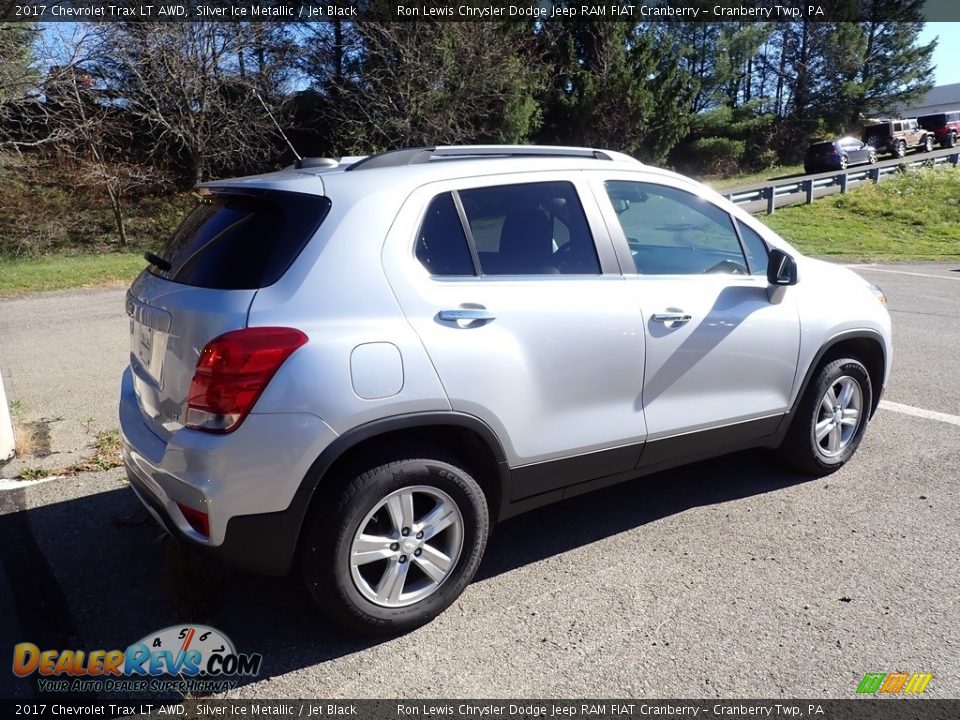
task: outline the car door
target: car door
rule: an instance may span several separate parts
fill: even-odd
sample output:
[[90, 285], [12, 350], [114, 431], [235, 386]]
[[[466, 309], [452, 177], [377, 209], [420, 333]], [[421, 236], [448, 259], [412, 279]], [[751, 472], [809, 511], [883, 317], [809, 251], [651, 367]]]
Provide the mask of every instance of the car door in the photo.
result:
[[644, 335], [642, 316], [621, 301], [623, 281], [610, 239], [589, 188], [579, 178], [549, 173], [489, 179], [470, 179], [433, 184], [414, 192], [404, 205], [384, 245], [383, 268], [407, 318], [418, 333], [446, 391], [452, 410], [476, 416], [488, 424], [501, 439], [512, 472], [514, 500], [553, 490], [572, 483], [631, 470], [636, 465], [646, 433], [642, 410], [635, 401], [643, 380]]
[[647, 340], [643, 386], [635, 401], [643, 408], [648, 438], [642, 464], [665, 462], [717, 443], [722, 447], [772, 434], [787, 410], [799, 353], [800, 323], [790, 288], [770, 294], [766, 278], [767, 246], [760, 232], [699, 193], [695, 185], [656, 176], [640, 179], [635, 176], [596, 175], [593, 187], [624, 261], [626, 300], [642, 318]]
[[848, 157], [848, 164], [851, 165], [864, 163], [869, 161], [869, 148], [863, 143], [853, 138], [848, 138], [843, 141]]
[[904, 125], [907, 137], [907, 144], [911, 147], [915, 147], [920, 146], [923, 134], [916, 120], [908, 120]]

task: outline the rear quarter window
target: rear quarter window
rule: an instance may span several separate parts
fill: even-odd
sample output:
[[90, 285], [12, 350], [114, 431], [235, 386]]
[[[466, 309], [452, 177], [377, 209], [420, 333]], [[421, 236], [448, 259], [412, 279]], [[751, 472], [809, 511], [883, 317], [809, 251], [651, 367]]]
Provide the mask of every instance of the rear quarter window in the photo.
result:
[[215, 289], [257, 289], [271, 285], [281, 278], [315, 233], [328, 213], [331, 203], [327, 197], [279, 191], [262, 191], [254, 193], [226, 190], [204, 197], [182, 222], [158, 254], [171, 265], [168, 271], [151, 265], [150, 272], [162, 278], [187, 285]]

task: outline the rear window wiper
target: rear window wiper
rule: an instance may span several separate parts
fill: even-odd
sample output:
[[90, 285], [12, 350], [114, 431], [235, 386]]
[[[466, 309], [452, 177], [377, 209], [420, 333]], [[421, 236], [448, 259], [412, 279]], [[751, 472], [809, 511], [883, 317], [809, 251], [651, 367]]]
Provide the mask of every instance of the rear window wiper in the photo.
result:
[[169, 272], [172, 268], [171, 263], [163, 258], [151, 252], [147, 251], [143, 256], [148, 262], [164, 272]]

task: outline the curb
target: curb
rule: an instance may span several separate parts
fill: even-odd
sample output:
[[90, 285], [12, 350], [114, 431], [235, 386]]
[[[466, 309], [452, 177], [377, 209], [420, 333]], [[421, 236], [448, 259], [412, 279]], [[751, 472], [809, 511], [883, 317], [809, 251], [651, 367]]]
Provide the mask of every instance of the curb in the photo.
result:
[[12, 423], [3, 383], [2, 374], [0, 374], [0, 461], [4, 461], [13, 457], [15, 450], [15, 446]]

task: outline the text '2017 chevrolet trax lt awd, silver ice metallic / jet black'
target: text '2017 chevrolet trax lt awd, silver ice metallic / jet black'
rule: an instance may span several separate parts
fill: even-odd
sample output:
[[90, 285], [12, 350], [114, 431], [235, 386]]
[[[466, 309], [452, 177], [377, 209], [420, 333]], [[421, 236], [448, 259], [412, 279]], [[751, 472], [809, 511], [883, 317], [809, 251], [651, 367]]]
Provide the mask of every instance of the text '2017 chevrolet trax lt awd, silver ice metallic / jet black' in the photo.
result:
[[120, 398], [123, 453], [130, 482], [141, 502], [174, 535], [246, 569], [271, 574], [302, 573], [311, 594], [333, 619], [353, 629], [384, 633], [411, 629], [432, 619], [456, 599], [477, 571], [492, 523], [534, 507], [665, 468], [749, 447], [778, 448], [785, 460], [808, 473], [825, 474], [842, 466], [855, 453], [886, 382], [891, 362], [890, 323], [882, 294], [848, 269], [803, 257], [769, 229], [704, 186], [612, 151], [558, 147], [480, 146], [417, 148], [346, 161], [306, 161], [281, 172], [203, 184], [200, 201], [127, 293], [131, 349]]

